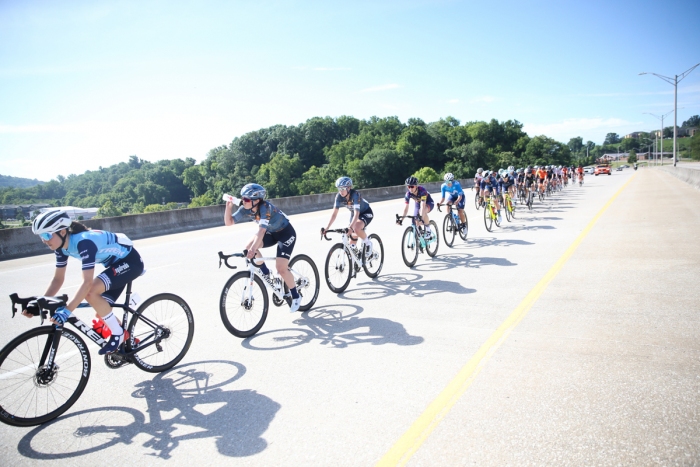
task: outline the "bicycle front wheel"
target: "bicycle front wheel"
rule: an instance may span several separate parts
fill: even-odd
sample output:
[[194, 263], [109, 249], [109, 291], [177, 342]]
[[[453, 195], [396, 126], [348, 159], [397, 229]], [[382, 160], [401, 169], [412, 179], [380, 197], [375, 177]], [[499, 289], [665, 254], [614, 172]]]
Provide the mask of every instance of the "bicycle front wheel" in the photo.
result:
[[343, 292], [348, 286], [352, 275], [353, 263], [351, 258], [341, 242], [332, 247], [327, 256], [325, 267], [325, 278], [328, 286], [331, 291], [337, 294]]
[[431, 220], [430, 225], [434, 234], [433, 238], [427, 243], [426, 249], [427, 253], [430, 257], [434, 257], [436, 255], [439, 245], [439, 234], [437, 224]]
[[443, 225], [443, 235], [445, 242], [448, 247], [452, 247], [456, 233], [457, 228], [454, 222], [452, 215], [448, 213], [444, 218]]
[[307, 255], [300, 254], [291, 259], [289, 264], [289, 268], [293, 274], [296, 287], [299, 294], [302, 299], [300, 306], [299, 311], [308, 311], [315, 303], [318, 297], [320, 289], [320, 283], [318, 270], [313, 260]]
[[235, 336], [241, 338], [249, 337], [257, 333], [263, 325], [267, 316], [269, 305], [269, 297], [262, 281], [256, 274], [251, 281], [250, 272], [242, 271], [233, 275], [227, 282], [222, 291], [220, 299], [220, 314], [224, 325], [229, 332]]
[[493, 219], [491, 214], [492, 210], [492, 207], [488, 204], [487, 204], [484, 209], [484, 221], [487, 231], [492, 232], [493, 224]]
[[47, 422], [61, 415], [75, 403], [83, 392], [89, 378], [91, 367], [90, 355], [84, 341], [72, 331], [64, 327], [54, 359], [53, 369], [44, 364], [50, 351], [55, 331], [51, 325], [30, 329], [13, 340], [0, 351], [0, 421], [9, 425], [21, 427], [37, 425]]
[[476, 209], [479, 210], [481, 206], [481, 202], [480, 195], [478, 192], [476, 195], [475, 193], [475, 198], [474, 200]]
[[507, 199], [504, 206], [503, 205], [505, 212], [507, 221], [511, 223], [512, 215], [512, 204], [510, 199]]
[[169, 369], [176, 365], [187, 353], [193, 340], [194, 328], [194, 321], [192, 313], [187, 303], [179, 296], [168, 293], [163, 293], [151, 297], [141, 304], [131, 319], [128, 327], [130, 335], [127, 345], [127, 350], [136, 349], [140, 346], [155, 342], [134, 355], [134, 364], [141, 370], [153, 373], [158, 373]]
[[376, 234], [372, 234], [368, 236], [366, 241], [370, 242], [372, 251], [369, 257], [367, 255], [367, 251], [366, 246], [363, 250], [363, 268], [368, 277], [372, 278], [376, 278], [379, 274], [383, 266], [384, 254], [383, 245], [380, 237]]
[[418, 239], [416, 238], [415, 229], [412, 227], [408, 227], [404, 232], [402, 239], [402, 255], [404, 263], [410, 268], [414, 266], [417, 260], [419, 251]]

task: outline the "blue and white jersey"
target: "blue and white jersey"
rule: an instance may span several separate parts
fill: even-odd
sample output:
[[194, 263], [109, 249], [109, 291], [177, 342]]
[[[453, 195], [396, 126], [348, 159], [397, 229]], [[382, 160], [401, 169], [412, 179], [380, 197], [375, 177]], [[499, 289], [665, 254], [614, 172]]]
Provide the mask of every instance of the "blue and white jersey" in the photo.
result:
[[359, 192], [353, 189], [348, 192], [346, 197], [341, 196], [340, 193], [337, 194], [335, 199], [334, 206], [335, 210], [345, 206], [351, 211], [355, 210], [359, 210], [361, 214], [367, 211], [370, 207], [369, 203], [363, 198]]
[[509, 175], [506, 177], [500, 177], [499, 180], [499, 187], [502, 189], [506, 189], [513, 185], [514, 185], [515, 182], [513, 177]]
[[111, 232], [98, 230], [90, 230], [73, 234], [69, 234], [69, 243], [67, 249], [60, 248], [55, 250], [56, 262], [56, 267], [61, 268], [66, 267], [69, 256], [82, 260], [82, 270], [94, 269], [96, 263], [102, 263], [106, 268], [117, 260], [126, 257], [131, 251], [131, 247], [119, 244], [117, 240], [117, 235]]
[[241, 223], [250, 221], [254, 221], [259, 224], [260, 228], [266, 229], [268, 232], [272, 233], [280, 231], [287, 227], [290, 223], [287, 217], [283, 212], [268, 201], [263, 201], [258, 206], [258, 212], [254, 213], [251, 209], [246, 209], [241, 205], [237, 211], [231, 215], [235, 223]]
[[460, 183], [455, 180], [450, 186], [446, 183], [441, 184], [441, 196], [443, 199], [448, 198], [446, 199], [456, 200], [460, 196], [464, 196], [464, 193]]

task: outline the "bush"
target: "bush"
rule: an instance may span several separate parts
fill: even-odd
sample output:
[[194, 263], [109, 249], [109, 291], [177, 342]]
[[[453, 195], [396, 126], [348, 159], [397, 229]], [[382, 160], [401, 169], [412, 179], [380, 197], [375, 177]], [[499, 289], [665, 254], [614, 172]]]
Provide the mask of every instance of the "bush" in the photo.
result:
[[441, 181], [442, 177], [433, 169], [429, 167], [422, 167], [412, 175], [418, 179], [419, 183], [423, 183]]

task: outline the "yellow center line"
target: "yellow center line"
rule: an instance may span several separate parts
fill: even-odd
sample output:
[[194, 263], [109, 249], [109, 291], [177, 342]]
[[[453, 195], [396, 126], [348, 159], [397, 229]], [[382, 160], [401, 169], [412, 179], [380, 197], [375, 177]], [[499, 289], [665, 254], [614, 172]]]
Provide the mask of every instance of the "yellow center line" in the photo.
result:
[[589, 223], [559, 259], [494, 333], [488, 339], [412, 425], [383, 457], [378, 461], [377, 466], [390, 466], [405, 465], [412, 456], [444, 418], [461, 396], [469, 387], [483, 367], [514, 328], [519, 324], [585, 238], [590, 232], [599, 219], [634, 178], [636, 173], [618, 190]]

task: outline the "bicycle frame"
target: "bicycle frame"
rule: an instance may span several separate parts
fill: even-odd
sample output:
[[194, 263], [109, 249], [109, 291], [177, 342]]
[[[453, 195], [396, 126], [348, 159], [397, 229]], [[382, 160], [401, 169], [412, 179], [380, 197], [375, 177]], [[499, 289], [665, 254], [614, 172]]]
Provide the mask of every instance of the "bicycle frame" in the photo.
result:
[[351, 250], [350, 236], [348, 235], [349, 229], [345, 228], [346, 229], [338, 229], [328, 230], [324, 231], [323, 237], [330, 242], [332, 240], [326, 236], [327, 233], [341, 233], [341, 240], [344, 246], [344, 249], [348, 254], [352, 260], [353, 268], [357, 269], [362, 267], [364, 263], [364, 256], [359, 249], [361, 261], [357, 257]]
[[420, 220], [423, 224], [421, 215], [415, 216], [411, 216], [407, 215], [402, 217], [396, 214], [397, 221], [404, 218], [410, 218], [412, 222], [411, 226], [413, 230], [414, 238], [419, 240], [421, 252], [426, 248], [427, 244], [424, 237], [422, 232], [417, 228], [417, 221]]

